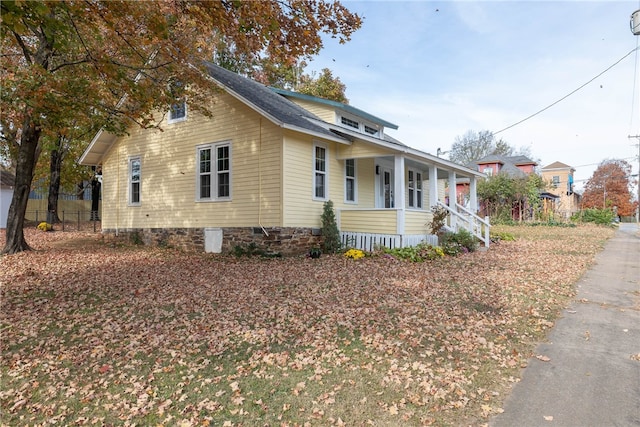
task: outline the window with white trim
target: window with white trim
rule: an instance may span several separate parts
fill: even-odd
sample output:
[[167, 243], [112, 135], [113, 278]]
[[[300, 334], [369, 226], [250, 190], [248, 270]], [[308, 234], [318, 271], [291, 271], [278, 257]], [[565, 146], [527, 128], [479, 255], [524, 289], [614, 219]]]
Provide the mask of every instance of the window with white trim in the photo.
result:
[[187, 116], [187, 107], [186, 102], [183, 101], [172, 104], [169, 113], [168, 123], [170, 124], [186, 120]]
[[356, 170], [355, 159], [345, 159], [345, 201], [355, 203], [356, 201]]
[[128, 204], [133, 206], [140, 205], [141, 201], [141, 158], [138, 156], [129, 158], [128, 165], [129, 184], [128, 199]]
[[552, 184], [554, 188], [557, 188], [559, 186], [560, 182], [560, 176], [556, 175], [555, 175], [553, 176], [552, 177]]
[[412, 170], [408, 170], [408, 203], [409, 207], [421, 209], [423, 205], [422, 175], [423, 173]]
[[205, 145], [197, 147], [197, 166], [196, 199], [200, 201], [227, 200], [231, 198], [231, 144], [228, 142], [218, 143]]
[[371, 126], [365, 125], [364, 124], [364, 129], [365, 133], [366, 133], [373, 136], [377, 136], [379, 131], [377, 128]]
[[336, 123], [357, 131], [360, 133], [365, 134], [372, 136], [379, 137], [382, 133], [383, 127], [380, 125], [373, 122], [368, 121], [358, 116], [346, 113], [338, 113], [336, 117]]
[[316, 144], [314, 147], [314, 198], [317, 199], [326, 200], [327, 198], [327, 148]]
[[492, 176], [493, 174], [494, 169], [491, 167], [485, 167], [482, 172], [486, 174], [488, 176]]
[[342, 116], [341, 119], [341, 123], [345, 125], [359, 130], [360, 126], [359, 122], [356, 121], [346, 117]]

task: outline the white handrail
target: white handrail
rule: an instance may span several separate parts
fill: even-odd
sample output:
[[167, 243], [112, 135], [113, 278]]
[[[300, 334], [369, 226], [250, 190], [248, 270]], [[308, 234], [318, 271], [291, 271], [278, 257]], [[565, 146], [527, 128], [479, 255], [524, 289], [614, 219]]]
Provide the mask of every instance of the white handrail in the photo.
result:
[[[456, 203], [454, 205], [456, 209], [454, 209], [438, 200], [437, 204], [445, 208], [451, 215], [455, 216], [455, 218], [459, 218], [466, 223], [465, 229], [484, 242], [486, 248], [490, 246], [490, 227], [489, 218], [486, 216], [484, 220], [464, 207]], [[464, 214], [462, 214], [457, 210], [461, 210]], [[484, 233], [482, 232], [484, 227]]]

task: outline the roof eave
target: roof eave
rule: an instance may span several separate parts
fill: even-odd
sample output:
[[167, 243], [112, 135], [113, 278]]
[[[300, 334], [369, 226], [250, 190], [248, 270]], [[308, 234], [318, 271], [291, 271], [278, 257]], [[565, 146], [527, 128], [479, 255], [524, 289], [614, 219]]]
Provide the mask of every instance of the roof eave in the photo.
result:
[[77, 162], [82, 165], [86, 165], [91, 166], [98, 165], [101, 163], [104, 156], [109, 150], [117, 138], [117, 135], [113, 134], [102, 129], [101, 128], [94, 137]]

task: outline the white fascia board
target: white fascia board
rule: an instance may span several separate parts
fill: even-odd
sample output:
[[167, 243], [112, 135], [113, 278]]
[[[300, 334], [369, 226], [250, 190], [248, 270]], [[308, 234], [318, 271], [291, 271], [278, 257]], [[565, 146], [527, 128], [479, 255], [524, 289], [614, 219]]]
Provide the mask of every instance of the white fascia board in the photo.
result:
[[[412, 156], [417, 160], [424, 162], [425, 160], [429, 163], [433, 163], [438, 167], [443, 169], [454, 170], [455, 172], [463, 174], [468, 177], [473, 176], [484, 178], [486, 174], [470, 169], [466, 167], [430, 154], [410, 147], [391, 143], [379, 138], [370, 136], [344, 128], [338, 126], [337, 130], [360, 140], [380, 146], [394, 151]], [[337, 127], [322, 121], [313, 120], [313, 122], [328, 129], [333, 127]]]
[[339, 143], [345, 145], [351, 145], [350, 141], [337, 137], [333, 137], [333, 136], [313, 131], [296, 126], [286, 124], [282, 124], [281, 127], [285, 129], [303, 133], [311, 136]]
[[[94, 137], [77, 162], [82, 165], [97, 165], [101, 161], [102, 157], [108, 150], [115, 140], [116, 140], [117, 136], [104, 130], [105, 129], [100, 129]], [[92, 153], [99, 144], [103, 144], [109, 147], [101, 153], [96, 154]], [[97, 160], [88, 160], [93, 155], [97, 156]]]

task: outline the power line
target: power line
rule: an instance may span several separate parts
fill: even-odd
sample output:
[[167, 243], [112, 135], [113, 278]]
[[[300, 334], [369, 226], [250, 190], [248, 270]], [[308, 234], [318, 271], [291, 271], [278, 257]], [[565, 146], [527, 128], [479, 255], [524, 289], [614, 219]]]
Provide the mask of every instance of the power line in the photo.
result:
[[610, 70], [640, 48], [640, 46], [637, 46], [603, 71], [576, 89], [549, 105], [540, 110], [517, 122], [498, 131], [491, 133], [494, 135], [498, 134], [514, 127], [534, 117], [559, 103], [580, 90]]
[[[574, 168], [578, 168], [590, 166], [596, 166], [601, 164], [603, 162], [598, 162], [600, 163], [583, 164], [585, 165], [571, 166]], [[625, 160], [635, 159], [636, 157], [634, 156], [633, 157], [629, 157], [617, 159], [614, 160]]]

